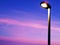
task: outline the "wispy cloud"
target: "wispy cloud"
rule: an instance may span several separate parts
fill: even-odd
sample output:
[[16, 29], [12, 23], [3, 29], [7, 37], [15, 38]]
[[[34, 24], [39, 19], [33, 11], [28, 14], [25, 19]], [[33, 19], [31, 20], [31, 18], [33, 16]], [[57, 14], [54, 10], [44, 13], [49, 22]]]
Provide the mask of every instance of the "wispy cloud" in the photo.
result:
[[9, 24], [14, 25], [22, 26], [26, 26], [30, 27], [43, 29], [47, 29], [47, 26], [45, 26], [41, 24], [36, 24], [33, 22], [34, 23], [28, 22], [22, 22], [14, 20], [8, 19], [0, 19], [0, 22]]
[[[43, 39], [44, 41], [47, 41], [47, 28], [49, 27], [47, 26], [47, 22], [45, 21], [40, 20], [40, 21], [33, 21], [31, 22], [31, 21], [20, 21], [20, 20], [13, 20], [13, 19], [3, 19], [3, 18], [0, 18], [0, 24], [7, 24], [7, 25], [10, 25], [14, 27], [10, 27], [8, 26], [7, 27], [6, 26], [4, 27], [5, 31], [7, 31], [11, 38], [16, 38], [16, 40], [23, 39], [25, 40], [25, 39], [28, 39], [29, 40], [30, 39], [30, 40], [36, 40], [37, 42], [39, 42], [39, 38], [40, 40]], [[54, 26], [55, 24], [57, 25], [57, 24], [60, 24], [59, 22], [53, 22], [53, 25], [51, 26], [51, 30], [53, 30], [53, 31], [59, 31], [60, 29], [59, 27], [56, 26]], [[55, 39], [54, 37], [52, 38], [53, 40], [52, 41], [54, 40], [55, 42], [57, 38]], [[4, 36], [9, 38], [9, 36]], [[46, 23], [45, 26], [44, 23]], [[5, 33], [3, 33], [5, 35]], [[0, 28], [0, 29], [2, 29]], [[55, 33], [53, 32], [55, 34]], [[53, 34], [52, 35], [53, 36]], [[23, 37], [25, 37], [23, 38]], [[40, 22], [40, 23], [39, 22]], [[43, 22], [43, 23], [42, 22]], [[1, 26], [0, 27], [1, 27]], [[1, 34], [0, 34], [1, 35]], [[54, 38], [54, 39], [53, 38]], [[58, 41], [58, 40], [57, 41]], [[33, 41], [34, 42], [34, 41]]]
[[[23, 22], [15, 20], [9, 19], [0, 19], [0, 22], [12, 25], [23, 26], [31, 27], [41, 29], [45, 29], [46, 31], [48, 27], [46, 25], [42, 25], [42, 22], [41, 24], [37, 24], [33, 22]], [[51, 27], [51, 30], [60, 30], [60, 28], [56, 27]]]
[[22, 39], [18, 38], [12, 38], [8, 37], [0, 36], [0, 40], [12, 41], [17, 42], [29, 43], [36, 44], [47, 44], [47, 41], [43, 40], [44, 39], [38, 40], [34, 40], [26, 39], [20, 38]]

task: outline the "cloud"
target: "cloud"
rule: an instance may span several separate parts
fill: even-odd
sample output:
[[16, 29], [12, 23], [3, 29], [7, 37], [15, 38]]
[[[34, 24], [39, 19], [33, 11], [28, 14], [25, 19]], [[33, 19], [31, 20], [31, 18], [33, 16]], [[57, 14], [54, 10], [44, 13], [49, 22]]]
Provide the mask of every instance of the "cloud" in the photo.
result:
[[[30, 22], [26, 21], [17, 20], [9, 19], [1, 19], [0, 17], [0, 24], [5, 24], [13, 26], [11, 27], [7, 26], [6, 28], [6, 26], [4, 27], [5, 31], [9, 32], [7, 34], [9, 33], [11, 36], [10, 37], [14, 38], [15, 36], [16, 40], [22, 39], [22, 40], [25, 39], [23, 40], [28, 39], [29, 41], [33, 40], [35, 40], [39, 42], [39, 38], [41, 40], [42, 38], [44, 42], [45, 41], [47, 40], [47, 27], [48, 29], [46, 21], [31, 21], [33, 22], [29, 21]], [[56, 23], [56, 25], [60, 23], [58, 22], [53, 22], [53, 25], [51, 27], [51, 30], [53, 30], [53, 33], [56, 31], [60, 30], [60, 28], [56, 26], [54, 26]], [[52, 40], [59, 41], [57, 40], [56, 40], [55, 36], [54, 39], [51, 40], [54, 41]], [[57, 35], [59, 34], [57, 33], [56, 33]], [[7, 37], [9, 36], [4, 36]], [[4, 32], [3, 34], [5, 34]], [[42, 24], [42, 22], [43, 22], [43, 23]], [[44, 23], [45, 23], [45, 24], [44, 25]], [[0, 27], [1, 27], [1, 26], [0, 25]], [[53, 34], [52, 35], [53, 37]], [[23, 38], [23, 37], [24, 37], [25, 38]], [[35, 38], [34, 39], [34, 37], [35, 37]], [[58, 38], [58, 37], [57, 36], [57, 38]], [[30, 39], [31, 40], [29, 40], [29, 39]]]
[[[0, 36], [0, 40], [5, 41], [7, 41], [19, 43], [24, 43], [35, 44], [48, 44], [47, 41], [43, 40], [38, 40], [40, 41], [36, 40], [32, 40], [26, 39], [20, 38], [22, 39], [17, 38], [13, 38], [2, 36]], [[55, 41], [51, 41], [51, 45], [59, 45], [60, 43], [60, 42]]]
[[8, 19], [0, 19], [0, 22], [5, 23], [12, 25], [22, 26], [26, 26], [30, 27], [43, 29], [47, 29], [47, 26], [46, 26], [40, 24], [36, 24], [33, 22], [34, 23], [28, 22], [22, 22], [14, 20]]
[[[42, 23], [40, 24], [33, 22], [24, 22], [15, 20], [9, 19], [0, 19], [0, 23], [4, 23], [12, 25], [23, 26], [35, 28], [42, 29], [48, 30], [46, 29], [48, 28], [47, 25], [43, 25]], [[56, 27], [53, 27], [52, 25], [51, 30], [60, 30], [60, 28]]]
[[[42, 40], [42, 37], [45, 37], [46, 39], [47, 35], [43, 36], [41, 36], [48, 33], [46, 33], [47, 31], [48, 30], [44, 31], [44, 30], [48, 28], [46, 27], [45, 27], [41, 24], [39, 24], [31, 22], [24, 22], [15, 20], [9, 19], [0, 19], [0, 23], [4, 23], [8, 25], [11, 25], [13, 27], [5, 26], [3, 28], [7, 33], [8, 31], [8, 35], [9, 34], [13, 37], [18, 37], [22, 38], [20, 37], [28, 38], [34, 40], [32, 39], [37, 40], [39, 40], [41, 38]], [[4, 34], [6, 34], [5, 32]], [[44, 28], [43, 29], [43, 27], [44, 27]], [[41, 31], [42, 31], [42, 32], [41, 33]], [[34, 39], [34, 37], [35, 37], [35, 38]]]
[[0, 40], [4, 40], [8, 41], [17, 42], [29, 43], [36, 44], [47, 44], [47, 41], [40, 39], [42, 40], [38, 39], [40, 40], [34, 40], [26, 39], [20, 38], [22, 39], [18, 38], [14, 38], [2, 36], [0, 36]]

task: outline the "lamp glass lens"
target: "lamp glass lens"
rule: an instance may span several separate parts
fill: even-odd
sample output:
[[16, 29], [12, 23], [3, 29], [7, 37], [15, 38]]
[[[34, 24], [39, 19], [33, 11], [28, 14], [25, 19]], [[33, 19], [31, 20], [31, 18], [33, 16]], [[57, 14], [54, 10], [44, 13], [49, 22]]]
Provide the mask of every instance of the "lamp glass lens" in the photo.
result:
[[42, 3], [41, 6], [45, 8], [49, 7], [48, 6], [46, 3]]

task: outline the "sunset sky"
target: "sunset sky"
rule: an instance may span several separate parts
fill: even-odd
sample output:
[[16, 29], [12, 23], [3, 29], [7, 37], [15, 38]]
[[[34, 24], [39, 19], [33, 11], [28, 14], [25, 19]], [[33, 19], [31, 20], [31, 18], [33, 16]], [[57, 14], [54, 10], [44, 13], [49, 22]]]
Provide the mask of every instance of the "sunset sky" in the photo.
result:
[[48, 17], [47, 13], [47, 9], [45, 9], [40, 6], [40, 2], [45, 1], [49, 2], [52, 7], [51, 10], [51, 42], [54, 44], [60, 44], [60, 5], [59, 7], [60, 1], [56, 0], [0, 0], [0, 40], [7, 40], [12, 41], [23, 42], [28, 43], [32, 43], [36, 44], [34, 43], [40, 44], [44, 44], [42, 43], [47, 44], [48, 36], [48, 20], [47, 22], [48, 18], [46, 17]]

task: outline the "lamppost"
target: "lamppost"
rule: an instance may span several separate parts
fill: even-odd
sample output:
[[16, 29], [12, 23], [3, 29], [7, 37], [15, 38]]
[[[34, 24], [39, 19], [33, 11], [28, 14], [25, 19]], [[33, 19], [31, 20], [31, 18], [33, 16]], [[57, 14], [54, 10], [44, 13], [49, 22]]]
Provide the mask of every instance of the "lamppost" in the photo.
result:
[[40, 3], [40, 6], [46, 9], [48, 9], [48, 45], [50, 45], [50, 30], [51, 18], [51, 6], [46, 2], [44, 1]]

